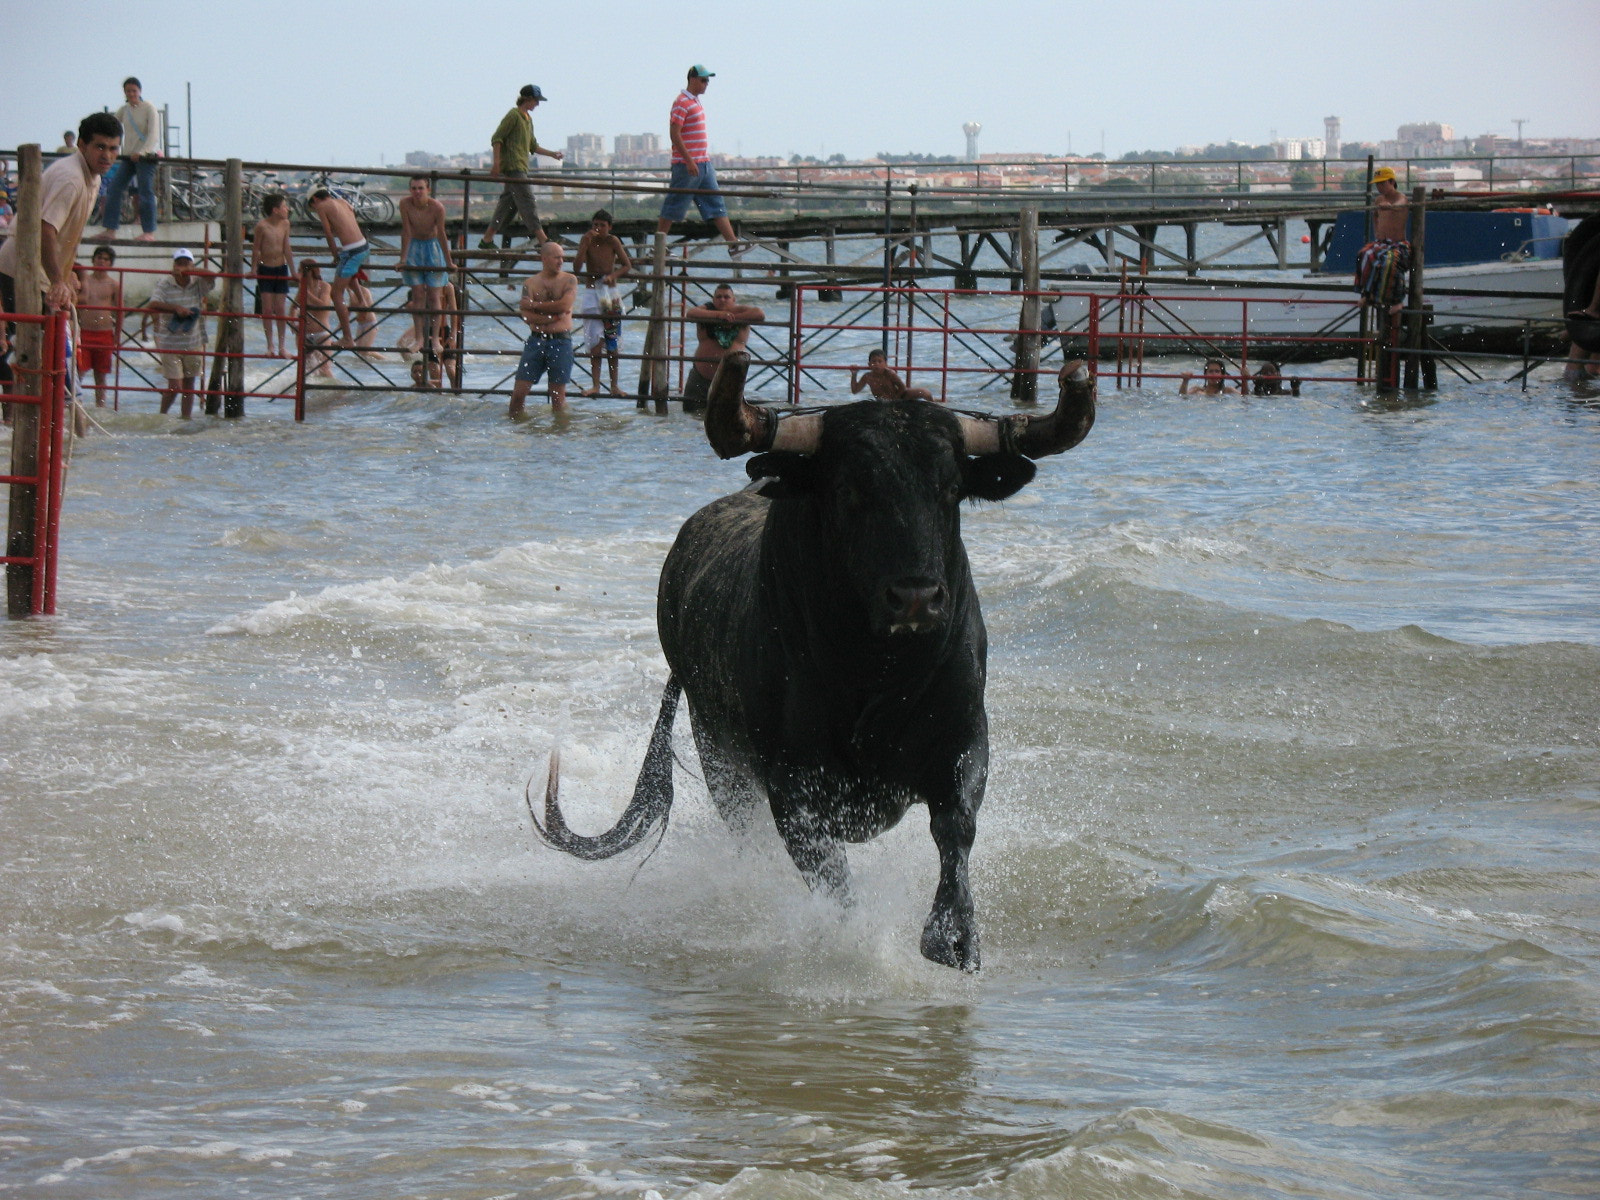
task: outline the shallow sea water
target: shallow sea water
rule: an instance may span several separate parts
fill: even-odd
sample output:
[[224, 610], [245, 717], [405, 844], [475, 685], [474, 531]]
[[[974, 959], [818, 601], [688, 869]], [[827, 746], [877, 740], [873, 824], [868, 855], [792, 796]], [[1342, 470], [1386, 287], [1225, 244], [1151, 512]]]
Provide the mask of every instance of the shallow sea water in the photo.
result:
[[60, 616], [0, 627], [0, 1189], [31, 1196], [874, 1198], [1531, 1196], [1600, 1191], [1599, 611], [1600, 399], [1538, 378], [1533, 386], [1450, 383], [1432, 400], [1391, 402], [1340, 384], [1273, 399], [1177, 397], [1170, 386], [1104, 393], [1096, 431], [1010, 503], [968, 509], [962, 520], [990, 630], [994, 768], [973, 863], [986, 966], [971, 978], [923, 962], [916, 944], [938, 869], [921, 811], [852, 857], [862, 902], [847, 915], [808, 895], [767, 824], [740, 841], [715, 820], [680, 718], [677, 808], [658, 853], [583, 865], [534, 841], [522, 791], [559, 743], [574, 822], [607, 824], [632, 787], [666, 671], [652, 621], [655, 574], [681, 520], [744, 476], [712, 455], [694, 418], [635, 414], [631, 403], [579, 401], [570, 417], [508, 425], [499, 402], [408, 394], [318, 398], [304, 427], [259, 401], [244, 422], [161, 420], [140, 400], [77, 447], [66, 514]]

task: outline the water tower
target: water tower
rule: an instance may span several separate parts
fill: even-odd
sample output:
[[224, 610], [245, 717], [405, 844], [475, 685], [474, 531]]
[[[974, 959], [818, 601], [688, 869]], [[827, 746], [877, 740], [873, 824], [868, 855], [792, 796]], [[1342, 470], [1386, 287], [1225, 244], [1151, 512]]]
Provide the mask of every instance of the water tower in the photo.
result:
[[1324, 159], [1339, 159], [1341, 150], [1341, 125], [1340, 118], [1336, 116], [1324, 117], [1325, 135]]
[[970, 121], [963, 124], [962, 129], [966, 138], [966, 159], [970, 162], [976, 162], [978, 158], [977, 139], [982, 127], [980, 123], [974, 121]]

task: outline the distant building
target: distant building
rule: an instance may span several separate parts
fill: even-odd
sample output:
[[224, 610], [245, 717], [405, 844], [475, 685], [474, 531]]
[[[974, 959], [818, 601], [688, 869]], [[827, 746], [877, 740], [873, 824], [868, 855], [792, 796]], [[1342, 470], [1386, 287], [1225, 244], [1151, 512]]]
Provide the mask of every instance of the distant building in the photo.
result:
[[1287, 161], [1297, 161], [1305, 159], [1322, 159], [1328, 157], [1325, 140], [1321, 138], [1289, 138], [1276, 140], [1272, 143], [1275, 159]]
[[612, 163], [619, 166], [664, 166], [670, 161], [662, 146], [660, 135], [652, 132], [639, 134], [619, 134], [614, 137]]
[[1434, 142], [1449, 142], [1455, 139], [1453, 126], [1436, 122], [1402, 124], [1397, 130], [1396, 141], [1405, 144], [1414, 144]]
[[982, 127], [978, 122], [969, 121], [963, 124], [962, 129], [966, 139], [966, 161], [974, 162], [978, 160], [977, 139]]
[[603, 167], [608, 165], [605, 152], [603, 135], [594, 133], [580, 133], [567, 137], [565, 165], [573, 167]]
[[1340, 156], [1341, 146], [1341, 119], [1337, 116], [1329, 116], [1324, 118], [1325, 133], [1324, 138], [1324, 158], [1336, 159]]

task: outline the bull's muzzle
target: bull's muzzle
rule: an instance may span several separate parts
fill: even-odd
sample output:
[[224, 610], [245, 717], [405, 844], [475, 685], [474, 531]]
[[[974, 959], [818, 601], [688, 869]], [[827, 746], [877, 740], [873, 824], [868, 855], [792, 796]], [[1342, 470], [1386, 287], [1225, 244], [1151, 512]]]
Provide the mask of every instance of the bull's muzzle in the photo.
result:
[[923, 579], [902, 579], [886, 585], [883, 598], [888, 618], [886, 623], [890, 634], [929, 632], [943, 623], [948, 596], [946, 588], [941, 584]]

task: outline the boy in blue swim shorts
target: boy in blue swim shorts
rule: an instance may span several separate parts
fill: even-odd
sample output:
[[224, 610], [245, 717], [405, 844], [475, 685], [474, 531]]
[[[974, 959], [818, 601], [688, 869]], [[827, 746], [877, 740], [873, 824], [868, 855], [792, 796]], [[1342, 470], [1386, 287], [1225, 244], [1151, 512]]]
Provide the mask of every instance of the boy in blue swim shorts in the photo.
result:
[[516, 374], [507, 415], [515, 419], [522, 414], [526, 397], [534, 383], [547, 376], [550, 402], [553, 409], [560, 410], [566, 407], [566, 391], [573, 365], [573, 311], [577, 295], [576, 276], [563, 271], [564, 249], [552, 238], [540, 247], [541, 271], [525, 283], [519, 305], [519, 312], [530, 328]]
[[328, 189], [322, 188], [312, 193], [308, 205], [321, 222], [330, 253], [335, 257], [335, 277], [331, 286], [331, 295], [340, 324], [344, 348], [355, 349], [355, 342], [351, 335], [346, 294], [363, 266], [370, 251], [370, 247], [350, 205], [345, 201], [332, 195]]

